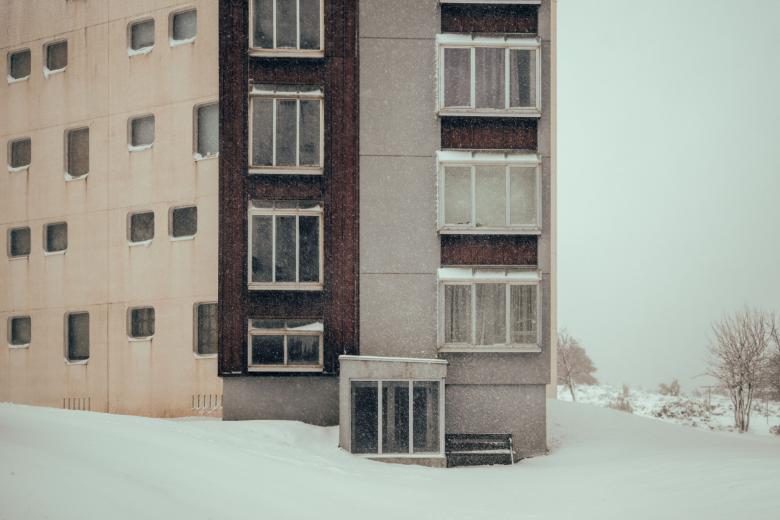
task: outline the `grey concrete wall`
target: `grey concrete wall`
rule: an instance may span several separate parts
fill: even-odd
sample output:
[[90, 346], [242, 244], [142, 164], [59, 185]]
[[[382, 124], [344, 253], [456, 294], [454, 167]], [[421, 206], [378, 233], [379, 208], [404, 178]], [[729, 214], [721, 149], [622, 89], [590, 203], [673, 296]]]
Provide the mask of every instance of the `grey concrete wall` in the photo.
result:
[[364, 355], [436, 357], [436, 271], [439, 265], [439, 245], [436, 229], [436, 170], [435, 155], [440, 143], [439, 121], [435, 113], [435, 38], [441, 27], [437, 0], [362, 0], [360, 4], [360, 253], [360, 352]]
[[294, 420], [316, 425], [328, 426], [337, 425], [339, 418], [338, 402], [339, 396], [339, 380], [335, 377], [235, 377], [223, 379], [224, 405], [223, 420], [249, 420], [253, 419], [274, 420]]
[[546, 408], [545, 385], [504, 385], [500, 384], [480, 385], [465, 385], [449, 384], [449, 376], [445, 392], [446, 433], [512, 433], [515, 459], [544, 454], [546, 450]]

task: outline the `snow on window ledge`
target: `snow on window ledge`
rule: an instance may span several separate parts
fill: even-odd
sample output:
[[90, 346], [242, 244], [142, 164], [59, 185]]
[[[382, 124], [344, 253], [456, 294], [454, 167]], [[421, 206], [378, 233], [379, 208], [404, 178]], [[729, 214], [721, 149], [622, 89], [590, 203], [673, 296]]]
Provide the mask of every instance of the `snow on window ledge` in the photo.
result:
[[8, 344], [8, 349], [19, 350], [27, 349], [30, 347], [30, 343], [27, 343], [23, 344], [17, 344], [19, 345], [13, 344]]
[[197, 359], [216, 359], [218, 356], [218, 354], [200, 354], [196, 352], [193, 352], [194, 358]]
[[70, 360], [66, 358], [65, 359], [65, 364], [68, 365], [87, 365], [89, 360], [90, 359], [78, 360]]
[[194, 240], [196, 236], [197, 235], [187, 235], [185, 236], [175, 236], [177, 237], [171, 236], [169, 237], [172, 242], [181, 241], [187, 241]]
[[64, 172], [64, 178], [66, 182], [84, 180], [88, 177], [88, 173], [78, 176], [74, 176], [68, 173], [69, 172]]
[[8, 166], [8, 172], [10, 173], [23, 172], [27, 172], [29, 169], [30, 164], [22, 166], [16, 167], [14, 167]]
[[464, 345], [445, 345], [439, 347], [438, 351], [442, 353], [516, 353], [520, 354], [535, 353], [542, 353], [541, 347], [537, 345], [496, 345], [486, 346]]
[[8, 84], [18, 83], [21, 82], [26, 81], [29, 79], [30, 75], [29, 74], [27, 75], [19, 78], [15, 78], [10, 75], [7, 75], [7, 80]]
[[128, 48], [128, 56], [130, 57], [144, 55], [149, 54], [152, 50], [154, 46], [155, 45], [150, 45], [152, 46], [143, 47], [136, 49]]
[[67, 250], [62, 250], [60, 251], [43, 251], [43, 255], [46, 257], [53, 256], [64, 256]]
[[44, 66], [43, 70], [43, 74], [45, 78], [49, 78], [51, 76], [56, 74], [63, 73], [66, 69], [68, 67], [64, 67], [60, 69], [52, 70], [51, 70]]
[[128, 341], [134, 343], [151, 343], [153, 336], [152, 334], [152, 336], [138, 337], [134, 337], [128, 336]]
[[128, 241], [128, 245], [131, 247], [139, 246], [148, 247], [153, 241], [153, 239], [147, 239], [149, 240], [140, 241], [136, 242]]
[[174, 47], [194, 43], [196, 39], [196, 37], [191, 37], [193, 38], [190, 38], [178, 40], [171, 38], [169, 39], [169, 43], [171, 47]]
[[153, 143], [149, 143], [151, 144], [137, 145], [128, 144], [128, 151], [131, 152], [136, 152], [143, 151], [149, 149], [153, 147]]
[[203, 155], [199, 153], [195, 153], [194, 155], [193, 153], [193, 158], [196, 162], [205, 160], [217, 158], [219, 155], [218, 153], [215, 153]]

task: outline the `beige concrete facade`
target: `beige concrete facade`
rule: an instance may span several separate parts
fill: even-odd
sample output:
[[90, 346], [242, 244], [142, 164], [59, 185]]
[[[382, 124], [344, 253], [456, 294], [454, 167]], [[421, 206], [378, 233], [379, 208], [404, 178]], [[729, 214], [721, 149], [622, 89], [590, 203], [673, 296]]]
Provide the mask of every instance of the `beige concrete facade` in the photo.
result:
[[[197, 356], [194, 351], [195, 305], [217, 300], [217, 255], [218, 167], [216, 158], [194, 160], [195, 107], [218, 100], [217, 0], [110, 0], [95, 2], [10, 0], [0, 3], [0, 56], [6, 69], [8, 52], [30, 48], [31, 72], [25, 81], [0, 80], [0, 246], [6, 253], [9, 229], [29, 225], [32, 247], [28, 257], [0, 256], [0, 401], [59, 407], [86, 407], [98, 411], [156, 416], [219, 414], [223, 384], [217, 376], [216, 356]], [[90, 356], [86, 363], [68, 363], [65, 358], [65, 313], [88, 310], [90, 317]], [[85, 178], [65, 180], [65, 131], [82, 127], [89, 127], [89, 172]], [[171, 13], [193, 8], [197, 9], [197, 35], [191, 43], [172, 46], [168, 38]], [[128, 118], [149, 114], [155, 115], [155, 140], [151, 149], [128, 151]], [[197, 205], [197, 235], [185, 241], [169, 237], [169, 213], [172, 207]], [[139, 306], [155, 308], [155, 334], [149, 341], [128, 340], [127, 309]], [[128, 56], [128, 23], [152, 18], [155, 23], [155, 43], [150, 53]], [[146, 245], [129, 245], [127, 238], [128, 213], [154, 211], [155, 237]], [[68, 222], [68, 246], [63, 255], [43, 253], [43, 225], [56, 222]], [[26, 171], [7, 171], [8, 141], [28, 136], [32, 143], [31, 164]], [[68, 43], [68, 65], [62, 72], [44, 76], [44, 45], [65, 38]], [[8, 340], [8, 317], [31, 316], [32, 338], [28, 348], [10, 348]]]

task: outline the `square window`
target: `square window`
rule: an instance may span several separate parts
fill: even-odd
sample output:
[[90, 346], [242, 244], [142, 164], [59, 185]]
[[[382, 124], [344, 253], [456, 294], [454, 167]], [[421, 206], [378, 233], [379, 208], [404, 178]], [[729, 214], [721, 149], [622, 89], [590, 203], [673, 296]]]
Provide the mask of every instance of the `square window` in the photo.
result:
[[89, 128], [81, 128], [66, 131], [66, 141], [67, 145], [66, 162], [66, 174], [72, 178], [78, 178], [83, 177], [89, 173]]
[[147, 339], [153, 336], [155, 332], [155, 310], [151, 307], [144, 307], [142, 308], [134, 308], [129, 310], [128, 323], [128, 336], [133, 339]]
[[218, 307], [216, 303], [203, 303], [196, 305], [196, 345], [195, 352], [199, 355], [212, 355], [217, 354], [218, 346], [218, 329], [217, 325]]
[[195, 39], [197, 31], [197, 14], [195, 9], [174, 13], [171, 18], [171, 44], [190, 42]]
[[155, 136], [155, 117], [152, 115], [130, 118], [130, 129], [129, 148], [131, 151], [135, 150], [146, 149], [152, 146]]
[[29, 256], [31, 249], [31, 232], [29, 227], [22, 227], [18, 228], [14, 228], [9, 230], [8, 238], [9, 244], [8, 252], [10, 257], [20, 257]]
[[321, 371], [323, 360], [323, 330], [321, 322], [309, 320], [250, 320], [249, 351], [249, 371], [267, 370], [296, 370]]
[[89, 314], [86, 312], [78, 312], [66, 314], [66, 359], [71, 362], [76, 361], [83, 361], [88, 359], [90, 354]]
[[219, 148], [219, 129], [218, 106], [216, 102], [211, 104], [203, 105], [196, 108], [196, 156], [203, 158], [217, 155]]
[[322, 36], [322, 0], [251, 0], [251, 42], [250, 47], [260, 50], [264, 50], [281, 53], [321, 51], [323, 47]]
[[24, 50], [15, 51], [8, 54], [8, 73], [9, 81], [26, 79], [31, 74], [31, 54], [30, 49], [22, 49]]
[[9, 318], [8, 326], [9, 336], [8, 341], [11, 346], [28, 346], [31, 342], [31, 318], [28, 316], [18, 316]]
[[47, 44], [45, 47], [45, 58], [46, 62], [45, 69], [46, 72], [54, 72], [66, 69], [68, 61], [68, 45], [67, 41], [60, 41]]
[[63, 223], [48, 224], [44, 226], [44, 251], [49, 252], [58, 252], [65, 251], [68, 246], [68, 236], [67, 223], [61, 222]]
[[170, 225], [170, 235], [174, 238], [191, 237], [196, 235], [197, 231], [197, 206], [184, 207], [174, 208], [171, 210]]
[[11, 141], [9, 144], [8, 156], [9, 160], [9, 167], [12, 169], [23, 169], [27, 167], [31, 164], [31, 138], [24, 138]]
[[154, 236], [154, 212], [150, 211], [149, 212], [135, 213], [130, 215], [129, 218], [128, 241], [132, 243], [146, 242], [152, 240]]
[[155, 38], [155, 21], [152, 19], [131, 23], [129, 29], [129, 48], [133, 51], [140, 51], [150, 49], [154, 46]]

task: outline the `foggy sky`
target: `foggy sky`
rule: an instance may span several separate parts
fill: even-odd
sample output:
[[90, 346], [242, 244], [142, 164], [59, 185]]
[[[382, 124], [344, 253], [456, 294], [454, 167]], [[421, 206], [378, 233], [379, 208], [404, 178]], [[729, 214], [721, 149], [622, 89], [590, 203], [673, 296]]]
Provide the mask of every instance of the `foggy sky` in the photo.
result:
[[780, 311], [780, 54], [780, 0], [659, 0], [651, 3], [634, 0], [559, 0], [558, 25], [558, 268], [559, 326], [578, 338], [596, 364], [600, 381], [616, 384], [626, 383], [653, 388], [677, 376], [686, 390], [709, 381], [693, 377], [703, 372], [711, 322], [726, 312], [748, 305]]

